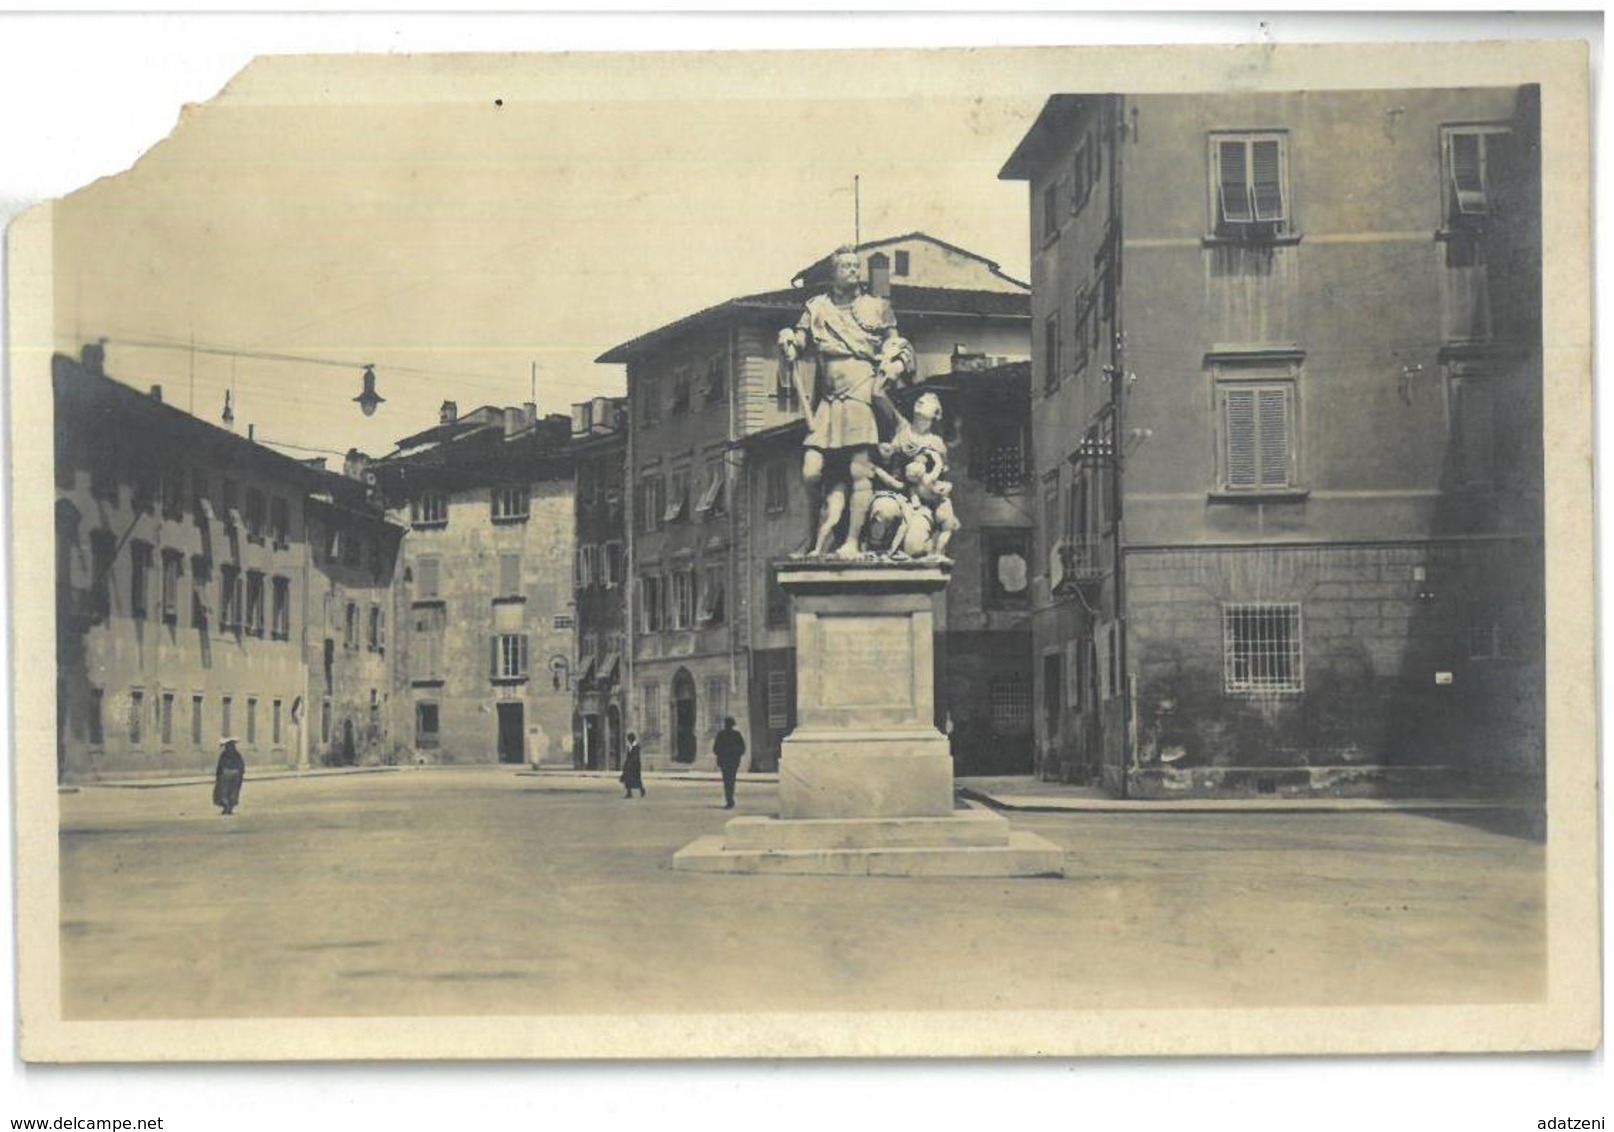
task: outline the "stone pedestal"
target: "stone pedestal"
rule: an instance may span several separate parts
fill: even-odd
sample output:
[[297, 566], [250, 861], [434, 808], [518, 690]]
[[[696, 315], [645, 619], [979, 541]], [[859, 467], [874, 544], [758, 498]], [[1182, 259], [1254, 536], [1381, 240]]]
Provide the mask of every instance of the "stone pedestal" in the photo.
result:
[[934, 726], [933, 599], [948, 584], [949, 568], [937, 564], [803, 560], [777, 563], [780, 584], [792, 597], [796, 650], [798, 727], [781, 744], [778, 818], [735, 818], [721, 835], [700, 838], [675, 856], [674, 868], [691, 871], [990, 876], [1063, 875], [1062, 852], [1044, 838], [1012, 832], [1006, 819], [984, 811], [955, 809], [949, 741]]

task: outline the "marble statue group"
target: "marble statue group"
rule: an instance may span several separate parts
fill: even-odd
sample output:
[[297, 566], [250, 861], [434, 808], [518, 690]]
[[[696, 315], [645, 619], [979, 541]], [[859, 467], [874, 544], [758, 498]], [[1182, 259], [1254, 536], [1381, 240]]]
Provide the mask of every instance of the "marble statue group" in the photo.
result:
[[921, 392], [905, 417], [890, 396], [893, 386], [911, 387], [920, 381], [913, 345], [899, 334], [890, 300], [863, 291], [859, 253], [848, 245], [834, 252], [831, 289], [808, 300], [797, 324], [779, 331], [780, 366], [796, 391], [809, 429], [804, 440], [803, 479], [809, 496], [808, 529], [796, 557], [945, 561], [948, 544], [958, 527], [947, 476], [947, 444], [936, 431], [943, 410], [935, 393]]

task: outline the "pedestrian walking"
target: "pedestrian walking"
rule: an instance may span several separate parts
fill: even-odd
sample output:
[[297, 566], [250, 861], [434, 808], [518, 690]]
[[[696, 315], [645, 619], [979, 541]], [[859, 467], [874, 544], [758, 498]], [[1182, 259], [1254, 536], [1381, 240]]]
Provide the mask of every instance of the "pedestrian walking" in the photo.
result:
[[747, 747], [744, 739], [735, 727], [735, 720], [731, 717], [725, 717], [722, 728], [714, 739], [713, 749], [722, 777], [725, 799], [725, 809], [734, 808], [736, 776]]
[[220, 740], [221, 749], [216, 768], [213, 795], [213, 803], [221, 808], [222, 815], [231, 815], [239, 802], [245, 771], [244, 759], [237, 748], [237, 740], [231, 736]]
[[626, 737], [627, 743], [622, 770], [618, 780], [625, 786], [625, 798], [631, 798], [636, 788], [641, 798], [645, 795], [642, 774], [642, 759], [641, 748], [635, 733], [629, 732]]

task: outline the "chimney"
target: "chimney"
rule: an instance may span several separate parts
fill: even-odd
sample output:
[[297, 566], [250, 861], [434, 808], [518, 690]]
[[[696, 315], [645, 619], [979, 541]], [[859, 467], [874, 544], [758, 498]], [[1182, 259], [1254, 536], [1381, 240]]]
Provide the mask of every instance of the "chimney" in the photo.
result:
[[356, 480], [363, 480], [369, 463], [369, 458], [366, 453], [356, 448], [350, 448], [344, 457], [343, 468], [344, 477]]
[[163, 400], [163, 388], [161, 384], [155, 384], [150, 387], [150, 398], [161, 404]]
[[247, 427], [247, 439], [251, 441], [255, 440], [255, 426], [253, 423], [249, 423]]
[[86, 369], [97, 375], [104, 376], [105, 349], [104, 340], [84, 345], [81, 352], [81, 362]]
[[446, 425], [455, 423], [457, 419], [457, 403], [451, 400], [447, 400], [442, 403], [440, 410], [440, 425]]
[[538, 415], [537, 406], [536, 402], [530, 401], [523, 404], [525, 419], [528, 424], [532, 424], [536, 423]]
[[504, 437], [509, 438], [516, 434], [522, 427], [522, 410], [515, 407], [506, 407], [503, 411]]

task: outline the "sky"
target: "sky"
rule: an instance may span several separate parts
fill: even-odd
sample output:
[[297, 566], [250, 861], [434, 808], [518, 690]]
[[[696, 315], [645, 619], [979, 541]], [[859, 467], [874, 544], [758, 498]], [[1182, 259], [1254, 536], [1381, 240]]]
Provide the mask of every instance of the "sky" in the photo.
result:
[[[1042, 106], [1042, 96], [868, 95], [856, 64], [780, 81], [735, 61], [696, 56], [635, 65], [584, 57], [460, 57], [258, 59], [210, 103], [187, 108], [177, 128], [126, 172], [100, 180], [60, 201], [55, 214], [56, 348], [69, 352], [104, 337], [109, 374], [139, 388], [161, 383], [166, 400], [217, 423], [231, 388], [237, 429], [301, 455], [358, 447], [380, 455], [398, 438], [436, 423], [440, 403], [519, 405], [536, 393], [541, 412], [566, 412], [572, 402], [623, 391], [623, 368], [593, 362], [615, 344], [732, 296], [788, 286], [794, 273], [860, 231], [866, 240], [920, 229], [998, 261], [1012, 277], [1027, 277], [1027, 188], [996, 175]], [[353, 402], [365, 363], [374, 363], [383, 405], [367, 419]]]

